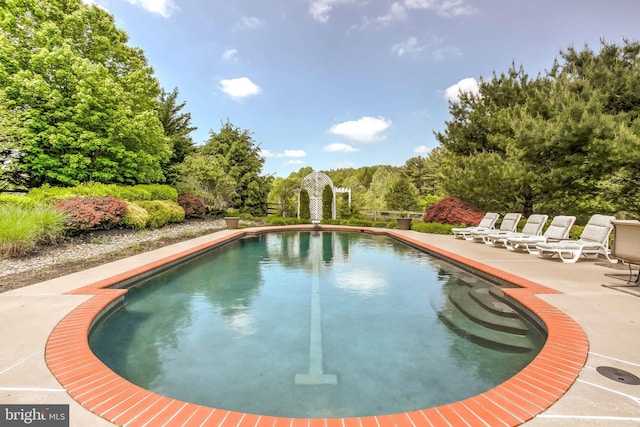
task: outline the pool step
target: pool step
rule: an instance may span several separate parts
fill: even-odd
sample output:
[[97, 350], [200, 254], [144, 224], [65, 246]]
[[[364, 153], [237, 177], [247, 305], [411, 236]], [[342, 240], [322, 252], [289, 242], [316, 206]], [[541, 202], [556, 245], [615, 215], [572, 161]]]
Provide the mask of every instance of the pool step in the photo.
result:
[[473, 341], [486, 346], [507, 351], [527, 351], [535, 349], [535, 345], [527, 335], [530, 328], [524, 321], [517, 317], [517, 313], [502, 300], [500, 291], [496, 292], [491, 288], [463, 286], [449, 287], [447, 304], [439, 311], [439, 316], [444, 323], [457, 333]]
[[474, 300], [483, 307], [488, 310], [499, 315], [512, 318], [518, 318], [518, 313], [510, 306], [504, 302], [505, 297], [501, 290], [496, 288], [490, 287], [492, 288], [474, 288], [469, 290], [469, 294], [473, 300]]
[[[497, 312], [493, 307], [490, 311], [484, 304], [477, 303], [479, 302], [471, 296], [478, 291], [478, 288], [472, 289], [465, 287], [457, 287], [449, 291], [449, 300], [458, 310], [472, 321], [490, 329], [514, 334], [525, 335], [530, 328], [518, 318], [513, 316], [513, 310], [504, 303], [491, 296], [495, 301], [495, 305], [506, 311], [507, 315]], [[489, 302], [487, 297], [486, 303], [492, 306], [495, 306]], [[490, 293], [486, 293], [485, 296], [490, 296]]]

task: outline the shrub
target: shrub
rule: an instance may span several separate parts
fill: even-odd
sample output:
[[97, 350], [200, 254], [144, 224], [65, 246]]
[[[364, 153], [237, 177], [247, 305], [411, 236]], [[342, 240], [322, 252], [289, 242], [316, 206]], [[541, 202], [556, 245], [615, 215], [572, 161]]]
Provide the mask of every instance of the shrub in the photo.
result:
[[166, 200], [155, 200], [151, 201], [139, 201], [134, 203], [145, 209], [149, 215], [147, 226], [154, 228], [159, 228], [171, 222], [182, 222], [184, 219], [184, 210], [174, 202]]
[[412, 222], [412, 230], [424, 233], [438, 234], [442, 234], [446, 235], [451, 234], [451, 229], [455, 226], [450, 224], [433, 223], [417, 222]]
[[194, 216], [203, 216], [206, 212], [206, 206], [204, 198], [190, 194], [184, 194], [177, 197], [177, 203], [184, 209], [185, 215], [188, 218]]
[[178, 193], [176, 189], [168, 185], [153, 184], [149, 184], [145, 185], [140, 184], [133, 187], [138, 190], [143, 190], [148, 191], [150, 195], [148, 200], [169, 200], [175, 202], [177, 201]]
[[447, 197], [427, 208], [423, 217], [423, 222], [428, 223], [434, 222], [436, 223], [458, 225], [462, 224], [467, 226], [479, 224], [484, 215], [484, 212], [468, 203], [454, 197]]
[[142, 207], [131, 202], [126, 202], [127, 206], [127, 211], [122, 219], [121, 223], [125, 226], [129, 228], [136, 229], [143, 229], [147, 226], [149, 219], [149, 213]]
[[54, 207], [54, 209], [66, 213], [68, 216], [67, 224], [69, 228], [80, 231], [99, 228], [108, 229], [113, 227], [120, 222], [122, 218], [127, 212], [127, 203], [112, 196], [100, 197], [89, 197], [76, 197], [59, 201]]
[[19, 206], [25, 208], [32, 208], [36, 207], [39, 203], [34, 199], [25, 195], [4, 194], [0, 194], [0, 205], [8, 205]]
[[151, 192], [145, 189], [138, 186], [118, 186], [115, 190], [113, 195], [118, 198], [127, 201], [131, 202], [141, 200], [152, 200], [152, 196]]
[[0, 255], [7, 256], [21, 256], [26, 254], [39, 243], [49, 243], [53, 242], [63, 235], [65, 231], [64, 225], [67, 218], [65, 214], [46, 207], [25, 208], [20, 206], [7, 204], [0, 206]]
[[184, 221], [185, 217], [185, 213], [184, 209], [175, 202], [170, 200], [160, 200], [159, 202], [163, 204], [167, 208], [170, 213], [170, 218], [169, 223], [180, 223]]
[[272, 226], [281, 225], [290, 225], [305, 224], [309, 224], [312, 222], [307, 219], [290, 218], [282, 217], [268, 217], [266, 220], [267, 225], [274, 225]]
[[128, 201], [151, 200], [177, 200], [177, 190], [170, 186], [157, 184], [147, 185], [124, 186], [113, 184], [89, 183], [85, 183], [72, 187], [53, 187], [46, 185], [29, 191], [28, 196], [36, 201], [53, 205], [61, 200], [68, 199], [79, 196], [101, 197], [112, 196], [119, 199]]

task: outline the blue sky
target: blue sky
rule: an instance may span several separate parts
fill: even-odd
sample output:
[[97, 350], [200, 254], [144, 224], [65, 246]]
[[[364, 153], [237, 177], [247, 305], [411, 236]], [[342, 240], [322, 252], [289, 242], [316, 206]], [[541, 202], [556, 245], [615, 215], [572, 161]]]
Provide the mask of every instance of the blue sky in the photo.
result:
[[386, 164], [401, 166], [411, 157], [426, 154], [437, 145], [433, 132], [443, 130], [448, 115], [448, 100], [461, 87], [472, 91], [477, 80], [508, 69], [511, 64], [522, 65], [531, 77], [551, 66], [559, 51], [572, 45], [580, 50], [586, 44], [598, 51], [600, 39], [621, 44], [623, 39], [640, 41], [640, 1], [632, 0], [310, 0], [82, 0], [100, 6], [115, 16], [117, 26], [130, 34], [130, 45], [142, 48], [163, 88], [170, 92], [176, 86], [197, 131], [192, 134], [197, 145], [202, 143], [228, 119], [234, 125], [252, 132], [266, 159], [263, 173], [283, 177], [307, 165], [319, 170]]

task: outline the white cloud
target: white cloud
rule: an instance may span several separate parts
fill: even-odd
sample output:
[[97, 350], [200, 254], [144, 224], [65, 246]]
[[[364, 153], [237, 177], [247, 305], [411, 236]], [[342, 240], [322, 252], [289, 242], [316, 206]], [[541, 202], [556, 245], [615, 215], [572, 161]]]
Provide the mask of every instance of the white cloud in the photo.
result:
[[289, 160], [285, 162], [284, 165], [301, 165], [306, 164], [306, 162], [302, 160]]
[[300, 149], [288, 149], [281, 153], [272, 152], [269, 150], [260, 148], [261, 152], [260, 154], [262, 158], [263, 157], [281, 158], [286, 157], [296, 158], [305, 157], [307, 155], [305, 151]]
[[106, 6], [103, 5], [99, 3], [95, 0], [81, 0], [83, 4], [84, 4], [88, 6], [95, 6], [101, 9], [110, 13], [106, 7]]
[[303, 150], [297, 149], [299, 150], [285, 150], [284, 152], [284, 156], [287, 157], [305, 157], [306, 155], [305, 151]]
[[425, 46], [418, 45], [418, 42], [417, 38], [412, 36], [405, 41], [392, 46], [391, 50], [396, 54], [401, 57], [410, 54], [417, 54], [424, 50]]
[[220, 58], [225, 61], [232, 61], [234, 62], [238, 60], [237, 53], [238, 55], [238, 53], [237, 49], [231, 48], [226, 50], [225, 51]]
[[328, 22], [330, 17], [330, 13], [335, 5], [339, 4], [352, 3], [354, 0], [309, 0], [309, 12], [315, 20], [324, 23]]
[[431, 150], [425, 145], [421, 145], [413, 149], [414, 153], [421, 154], [425, 154], [429, 152]]
[[456, 47], [443, 45], [444, 41], [442, 38], [433, 36], [421, 41], [416, 36], [411, 36], [406, 40], [391, 47], [391, 51], [399, 57], [420, 57], [428, 55], [434, 60], [439, 62], [451, 58], [462, 56], [462, 52]]
[[220, 81], [220, 89], [234, 100], [238, 100], [261, 93], [262, 89], [257, 85], [252, 82], [249, 78], [245, 77], [230, 79], [224, 79]]
[[333, 143], [323, 147], [323, 151], [334, 152], [342, 152], [344, 153], [357, 152], [361, 150], [347, 144], [341, 143]]
[[256, 17], [250, 16], [242, 16], [239, 22], [235, 26], [235, 30], [256, 30], [261, 28], [265, 25], [263, 21]]
[[[432, 10], [438, 15], [444, 17], [452, 17], [471, 14], [478, 12], [476, 8], [465, 3], [466, 0], [404, 0], [402, 1], [396, 1], [391, 5], [389, 10], [386, 15], [380, 16], [374, 19], [365, 18], [365, 23], [361, 28], [367, 27], [370, 23], [375, 22], [379, 24], [386, 24], [396, 21], [406, 21], [410, 10]], [[325, 16], [331, 9], [331, 4], [336, 0], [317, 1], [317, 3], [323, 3], [326, 9]]]
[[463, 55], [461, 50], [454, 46], [443, 46], [432, 51], [433, 58], [437, 61], [442, 61], [446, 59], [459, 57]]
[[341, 135], [353, 140], [366, 143], [384, 140], [384, 136], [378, 135], [390, 126], [392, 122], [381, 117], [377, 118], [365, 116], [357, 120], [340, 123], [333, 126], [329, 129], [329, 132], [334, 134]]
[[376, 18], [377, 23], [386, 23], [394, 21], [404, 21], [407, 17], [407, 10], [405, 6], [398, 2], [394, 2], [391, 6], [389, 11], [386, 15]]
[[468, 92], [474, 94], [479, 94], [479, 84], [475, 78], [471, 77], [472, 78], [466, 78], [461, 80], [457, 83], [447, 88], [444, 93], [445, 97], [448, 101], [455, 102], [459, 101], [459, 96], [460, 92]]
[[433, 10], [437, 15], [445, 17], [452, 17], [477, 13], [477, 8], [467, 4], [465, 0], [405, 0], [405, 6], [409, 9], [424, 9]]
[[141, 7], [150, 12], [158, 14], [165, 18], [169, 18], [173, 12], [180, 9], [175, 5], [174, 0], [127, 0], [130, 4]]

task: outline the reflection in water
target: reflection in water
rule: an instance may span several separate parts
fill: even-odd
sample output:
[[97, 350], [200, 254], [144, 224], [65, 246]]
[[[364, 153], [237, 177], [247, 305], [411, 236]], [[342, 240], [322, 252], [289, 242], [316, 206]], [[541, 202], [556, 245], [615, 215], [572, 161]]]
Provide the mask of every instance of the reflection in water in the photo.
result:
[[352, 269], [341, 272], [336, 278], [336, 285], [340, 288], [365, 296], [370, 296], [382, 294], [389, 285], [385, 277], [378, 274], [370, 270], [360, 269]]
[[[204, 405], [259, 414], [304, 417], [359, 416], [401, 412], [443, 404], [483, 392], [501, 382], [528, 363], [536, 352], [515, 355], [478, 345], [454, 333], [438, 319], [438, 311], [447, 304], [447, 289], [457, 281], [456, 274], [469, 275], [390, 239], [358, 233], [321, 233], [320, 259], [311, 260], [312, 234], [304, 232], [270, 234], [235, 241], [161, 274], [128, 291], [125, 306], [103, 320], [90, 335], [91, 349], [111, 368], [134, 383], [168, 396]], [[295, 375], [310, 372], [311, 288], [315, 279], [321, 308], [322, 372], [338, 376], [336, 385], [295, 385]]]

